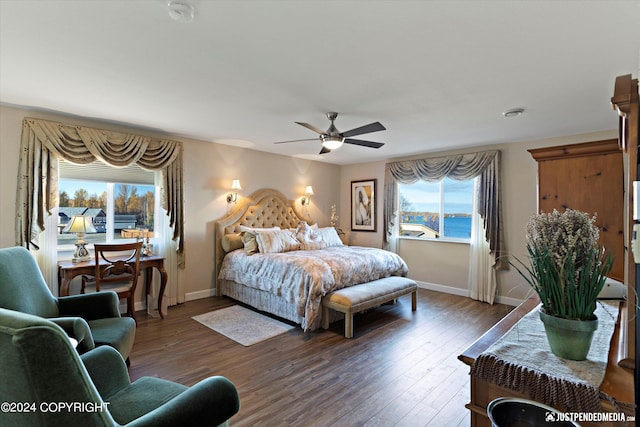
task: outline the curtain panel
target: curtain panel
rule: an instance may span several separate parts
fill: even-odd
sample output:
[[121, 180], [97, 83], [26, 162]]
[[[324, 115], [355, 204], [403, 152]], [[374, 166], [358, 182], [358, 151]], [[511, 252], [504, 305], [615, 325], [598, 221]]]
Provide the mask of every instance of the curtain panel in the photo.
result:
[[38, 250], [39, 234], [45, 230], [45, 219], [58, 204], [58, 160], [62, 159], [77, 164], [87, 164], [97, 160], [116, 168], [126, 166], [134, 163], [147, 170], [160, 170], [162, 174], [162, 207], [166, 210], [173, 233], [172, 239], [177, 243], [178, 266], [184, 268], [183, 160], [182, 142], [154, 139], [150, 137], [123, 133], [30, 118], [24, 118], [22, 131], [17, 194], [16, 199], [16, 245]]
[[395, 237], [395, 232], [399, 226], [397, 216], [398, 208], [397, 183], [411, 184], [420, 180], [433, 181], [439, 181], [447, 177], [456, 180], [468, 180], [479, 176], [479, 183], [476, 195], [477, 205], [477, 212], [483, 220], [486, 241], [488, 242], [491, 254], [495, 256], [494, 269], [508, 269], [508, 262], [504, 246], [501, 206], [500, 161], [501, 152], [497, 150], [483, 152], [394, 162], [386, 164], [385, 175], [383, 217], [384, 225], [384, 242], [386, 248], [393, 248]]

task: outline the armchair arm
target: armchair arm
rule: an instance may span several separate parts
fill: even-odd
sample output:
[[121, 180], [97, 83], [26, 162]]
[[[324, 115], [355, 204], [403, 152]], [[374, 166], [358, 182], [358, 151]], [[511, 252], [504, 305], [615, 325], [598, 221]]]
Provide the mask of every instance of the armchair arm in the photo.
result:
[[116, 293], [112, 291], [98, 292], [61, 297], [57, 298], [60, 315], [65, 316], [79, 316], [87, 320], [91, 320], [114, 317], [120, 317], [119, 306], [119, 301]]
[[240, 403], [236, 388], [229, 379], [219, 376], [206, 378], [155, 410], [131, 422], [127, 425], [139, 427], [146, 426], [165, 427], [181, 425], [217, 426], [225, 422], [239, 411]]
[[106, 400], [118, 391], [130, 384], [130, 381], [126, 365], [119, 352], [110, 346], [103, 345], [96, 348], [82, 355], [81, 359], [100, 395]]
[[68, 336], [72, 337], [78, 341], [78, 345], [77, 348], [80, 353], [83, 353], [96, 347], [95, 346], [90, 328], [87, 322], [82, 317], [60, 317], [56, 318], [50, 318], [48, 319], [61, 327]]

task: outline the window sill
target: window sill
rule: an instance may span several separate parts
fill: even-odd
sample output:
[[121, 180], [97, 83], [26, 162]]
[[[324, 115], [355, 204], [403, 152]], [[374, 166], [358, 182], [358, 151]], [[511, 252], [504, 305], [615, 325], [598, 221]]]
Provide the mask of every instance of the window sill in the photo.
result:
[[420, 241], [431, 242], [435, 242], [452, 243], [470, 245], [470, 239], [463, 239], [446, 237], [442, 238], [426, 238], [406, 236], [398, 236], [397, 239], [404, 240]]

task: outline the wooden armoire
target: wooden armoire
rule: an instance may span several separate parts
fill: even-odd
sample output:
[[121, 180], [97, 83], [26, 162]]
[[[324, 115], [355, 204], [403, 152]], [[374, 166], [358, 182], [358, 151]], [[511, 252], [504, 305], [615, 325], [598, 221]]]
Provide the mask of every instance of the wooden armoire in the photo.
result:
[[570, 209], [586, 212], [591, 216], [596, 216], [596, 224], [600, 230], [600, 243], [616, 259], [609, 276], [624, 283], [625, 277], [625, 217], [624, 213], [625, 205], [623, 156], [617, 140], [608, 140], [528, 150], [538, 163], [538, 208], [540, 212], [550, 213], [555, 209], [561, 212]]

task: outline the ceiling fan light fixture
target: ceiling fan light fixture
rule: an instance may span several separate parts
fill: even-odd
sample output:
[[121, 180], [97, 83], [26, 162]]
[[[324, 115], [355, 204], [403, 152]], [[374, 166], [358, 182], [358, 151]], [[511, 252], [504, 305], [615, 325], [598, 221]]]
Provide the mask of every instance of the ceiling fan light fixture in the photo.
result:
[[322, 140], [322, 145], [326, 148], [330, 150], [333, 150], [339, 148], [343, 145], [344, 141], [344, 138], [339, 136], [323, 135], [321, 136]]
[[186, 2], [182, 1], [174, 1], [172, 0], [168, 2], [168, 13], [171, 18], [176, 21], [182, 23], [188, 23], [193, 21], [195, 14], [194, 7]]

